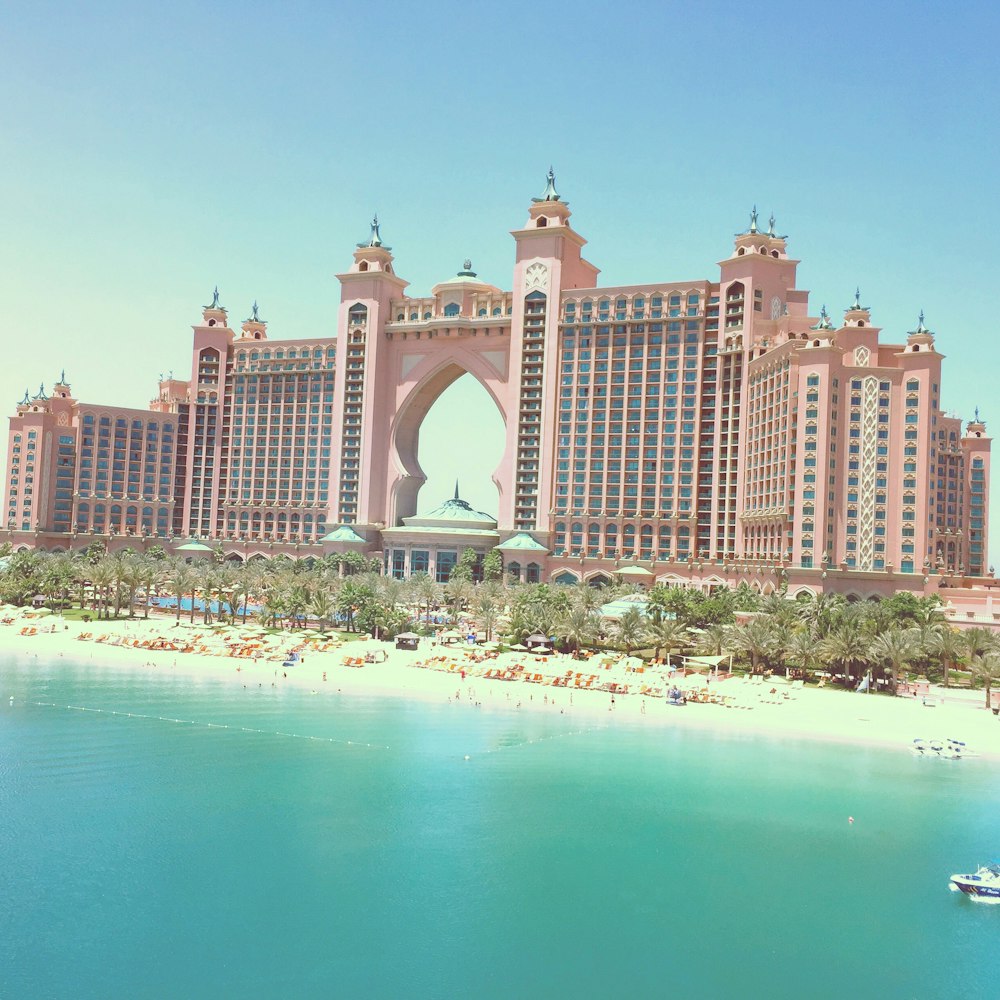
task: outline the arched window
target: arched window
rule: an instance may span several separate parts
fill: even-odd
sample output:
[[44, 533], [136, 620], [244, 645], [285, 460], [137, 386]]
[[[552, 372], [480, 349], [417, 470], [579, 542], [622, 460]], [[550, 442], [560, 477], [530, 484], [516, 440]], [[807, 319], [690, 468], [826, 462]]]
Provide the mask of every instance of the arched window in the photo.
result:
[[608, 524], [605, 529], [605, 552], [606, 556], [612, 556], [617, 554], [618, 540], [617, 526], [613, 524]]
[[457, 303], [448, 303], [444, 308], [443, 315], [446, 317], [454, 317], [460, 315], [460, 305]]
[[600, 538], [600, 526], [596, 523], [590, 523], [588, 526], [588, 533], [587, 542], [588, 550], [593, 550], [587, 553], [594, 555], [600, 548], [601, 539]]
[[514, 580], [521, 581], [521, 565], [517, 562], [509, 562], [506, 567], [508, 576]]
[[525, 572], [525, 582], [530, 583], [537, 583], [540, 581], [541, 571], [539, 564], [532, 562], [527, 565]]

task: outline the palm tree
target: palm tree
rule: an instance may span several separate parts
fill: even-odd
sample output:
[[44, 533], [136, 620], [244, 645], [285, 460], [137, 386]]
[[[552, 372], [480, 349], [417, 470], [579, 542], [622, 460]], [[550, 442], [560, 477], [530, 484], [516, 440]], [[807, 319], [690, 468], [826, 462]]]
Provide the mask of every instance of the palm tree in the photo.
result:
[[468, 598], [472, 589], [472, 584], [460, 575], [449, 580], [444, 586], [444, 592], [447, 599], [451, 602], [453, 619], [457, 623], [460, 610], [463, 604]]
[[107, 609], [108, 605], [108, 591], [114, 581], [114, 569], [106, 558], [91, 567], [90, 576], [93, 588], [94, 603], [98, 619], [109, 617]]
[[316, 618], [320, 629], [331, 626], [336, 610], [336, 603], [331, 591], [322, 586], [313, 593], [309, 607], [309, 613]]
[[978, 681], [983, 683], [985, 690], [985, 704], [988, 709], [992, 707], [991, 691], [993, 686], [1000, 680], [1000, 653], [991, 651], [974, 659], [971, 664], [974, 678]]
[[940, 660], [943, 670], [944, 686], [947, 687], [949, 683], [949, 669], [961, 662], [966, 654], [966, 645], [959, 630], [952, 627], [947, 626], [938, 632], [932, 643], [931, 652]]
[[472, 604], [472, 611], [478, 625], [482, 626], [486, 635], [486, 640], [490, 641], [500, 612], [500, 608], [492, 597], [477, 593]]
[[701, 630], [696, 636], [694, 645], [698, 654], [711, 656], [721, 656], [726, 647], [729, 626], [719, 623], [714, 623]]
[[179, 623], [182, 601], [185, 594], [193, 591], [194, 577], [190, 566], [182, 559], [174, 557], [169, 560], [167, 571], [167, 582], [171, 594], [176, 597], [176, 610], [175, 621]]
[[574, 650], [578, 650], [586, 645], [592, 645], [596, 640], [599, 629], [599, 618], [594, 610], [585, 608], [581, 604], [576, 604], [558, 618], [553, 634]]
[[897, 688], [899, 674], [919, 652], [911, 630], [904, 629], [896, 626], [876, 637], [872, 643], [870, 654], [872, 662], [881, 663], [889, 669], [893, 694]]
[[846, 618], [832, 632], [817, 644], [817, 652], [832, 664], [839, 665], [850, 679], [853, 675], [853, 667], [864, 666], [870, 662], [869, 639], [862, 629], [855, 615]]
[[756, 673], [761, 662], [768, 663], [777, 651], [774, 626], [768, 617], [757, 617], [744, 624], [730, 626], [727, 633], [725, 650], [734, 654], [750, 658], [752, 671]]
[[682, 648], [690, 644], [690, 634], [687, 628], [675, 619], [662, 619], [658, 621], [646, 621], [644, 632], [644, 640], [652, 644], [654, 658], [659, 659], [661, 650], [666, 649], [668, 657], [673, 648]]
[[816, 662], [816, 643], [807, 625], [803, 624], [800, 628], [793, 630], [786, 639], [782, 653], [784, 661], [797, 664], [803, 672], [811, 671]]
[[135, 618], [135, 596], [144, 579], [142, 562], [141, 557], [134, 553], [130, 553], [123, 561], [121, 579], [128, 596], [128, 618]]
[[642, 613], [636, 608], [630, 608], [624, 612], [615, 625], [613, 632], [614, 640], [629, 654], [640, 646], [644, 638], [646, 625]]
[[438, 599], [438, 586], [427, 572], [418, 572], [411, 577], [409, 583], [414, 600], [418, 606], [418, 610], [422, 606], [425, 612], [425, 620], [429, 625], [431, 607]]
[[965, 651], [967, 661], [971, 663], [975, 659], [983, 656], [993, 648], [994, 642], [994, 634], [983, 627], [975, 627], [962, 631], [961, 636]]

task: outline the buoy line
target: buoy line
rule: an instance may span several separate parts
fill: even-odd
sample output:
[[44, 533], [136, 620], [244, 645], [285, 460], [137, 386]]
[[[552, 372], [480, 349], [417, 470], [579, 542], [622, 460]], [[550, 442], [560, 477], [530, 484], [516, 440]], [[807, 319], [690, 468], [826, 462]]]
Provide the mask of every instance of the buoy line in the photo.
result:
[[266, 730], [244, 726], [204, 722], [130, 712], [72, 705], [61, 706], [56, 703], [35, 702], [30, 703], [38, 707], [58, 708], [62, 707], [68, 710], [163, 722], [209, 729], [220, 729], [315, 742], [371, 749], [390, 750], [389, 746], [358, 741]]

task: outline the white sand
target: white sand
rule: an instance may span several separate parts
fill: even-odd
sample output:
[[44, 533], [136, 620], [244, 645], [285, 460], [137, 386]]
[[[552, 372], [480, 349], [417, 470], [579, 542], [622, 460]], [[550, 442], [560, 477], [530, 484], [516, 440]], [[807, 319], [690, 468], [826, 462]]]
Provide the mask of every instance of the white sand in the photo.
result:
[[[175, 627], [172, 616], [112, 622], [64, 623], [51, 617], [31, 621], [19, 616], [10, 624], [0, 624], [0, 646], [20, 657], [36, 656], [54, 664], [60, 658], [145, 672], [218, 679], [240, 685], [297, 686], [324, 696], [332, 694], [394, 697], [437, 702], [451, 701], [484, 709], [560, 714], [591, 723], [666, 726], [896, 747], [907, 751], [915, 737], [959, 739], [981, 755], [1000, 758], [1000, 720], [985, 708], [984, 692], [933, 688], [929, 699], [867, 695], [839, 690], [796, 689], [783, 680], [756, 684], [737, 678], [713, 682], [709, 689], [726, 697], [727, 705], [690, 703], [680, 708], [667, 705], [664, 699], [637, 695], [641, 683], [664, 685], [650, 675], [602, 672], [594, 659], [589, 665], [560, 656], [537, 659], [529, 654], [504, 654], [499, 665], [523, 664], [527, 672], [543, 674], [548, 679], [570, 672], [600, 673], [595, 685], [607, 679], [628, 680], [631, 694], [613, 696], [606, 691], [487, 679], [475, 673], [499, 666], [495, 659], [472, 665], [461, 648], [450, 652], [423, 640], [419, 652], [396, 651], [392, 643], [352, 642], [322, 653], [302, 647], [303, 662], [283, 668], [283, 654], [302, 641], [295, 633], [272, 642], [257, 661], [231, 657], [220, 633], [200, 628]], [[110, 643], [150, 640], [162, 636], [209, 652], [159, 651]], [[363, 656], [365, 650], [386, 650], [388, 661], [356, 668], [343, 665], [345, 655]], [[444, 654], [453, 672], [414, 665]], [[35, 635], [21, 635], [25, 626], [39, 629]], [[464, 665], [472, 672], [463, 680], [458, 672]], [[93, 633], [93, 639], [80, 641], [80, 633]]]

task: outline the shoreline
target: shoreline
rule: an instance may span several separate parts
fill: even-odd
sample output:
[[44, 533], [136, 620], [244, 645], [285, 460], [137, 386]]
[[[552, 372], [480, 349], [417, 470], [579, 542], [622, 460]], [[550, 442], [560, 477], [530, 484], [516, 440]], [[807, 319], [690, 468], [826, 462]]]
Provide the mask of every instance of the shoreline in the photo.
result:
[[[510, 653], [475, 664], [467, 656], [467, 649], [436, 646], [423, 639], [417, 652], [395, 650], [393, 642], [351, 641], [323, 650], [307, 644], [295, 666], [282, 666], [283, 654], [304, 637], [290, 634], [237, 658], [224, 645], [236, 632], [175, 625], [172, 618], [129, 619], [86, 623], [18, 617], [8, 624], [0, 624], [0, 649], [22, 658], [34, 655], [57, 667], [60, 658], [84, 665], [158, 675], [305, 690], [318, 696], [389, 697], [424, 703], [461, 703], [483, 711], [538, 712], [606, 726], [612, 723], [703, 731], [717, 734], [762, 736], [778, 740], [808, 740], [859, 746], [890, 747], [908, 751], [914, 739], [949, 738], [964, 741], [977, 756], [1000, 759], [1000, 720], [984, 707], [984, 692], [932, 687], [931, 706], [918, 699], [791, 686], [784, 678], [772, 678], [762, 684], [736, 677], [711, 682], [708, 687], [724, 704], [690, 702], [678, 707], [635, 690], [638, 675], [629, 676], [630, 693], [552, 685], [550, 678], [600, 669], [557, 653], [545, 659]], [[520, 663], [528, 675], [542, 676], [543, 681], [501, 680], [480, 676], [484, 671]], [[158, 636], [196, 647], [193, 652], [115, 644], [156, 641]], [[386, 651], [385, 662], [345, 666], [344, 657], [363, 658], [365, 651]], [[25, 627], [38, 629], [34, 635], [21, 635]], [[439, 657], [434, 666], [417, 666]]]

